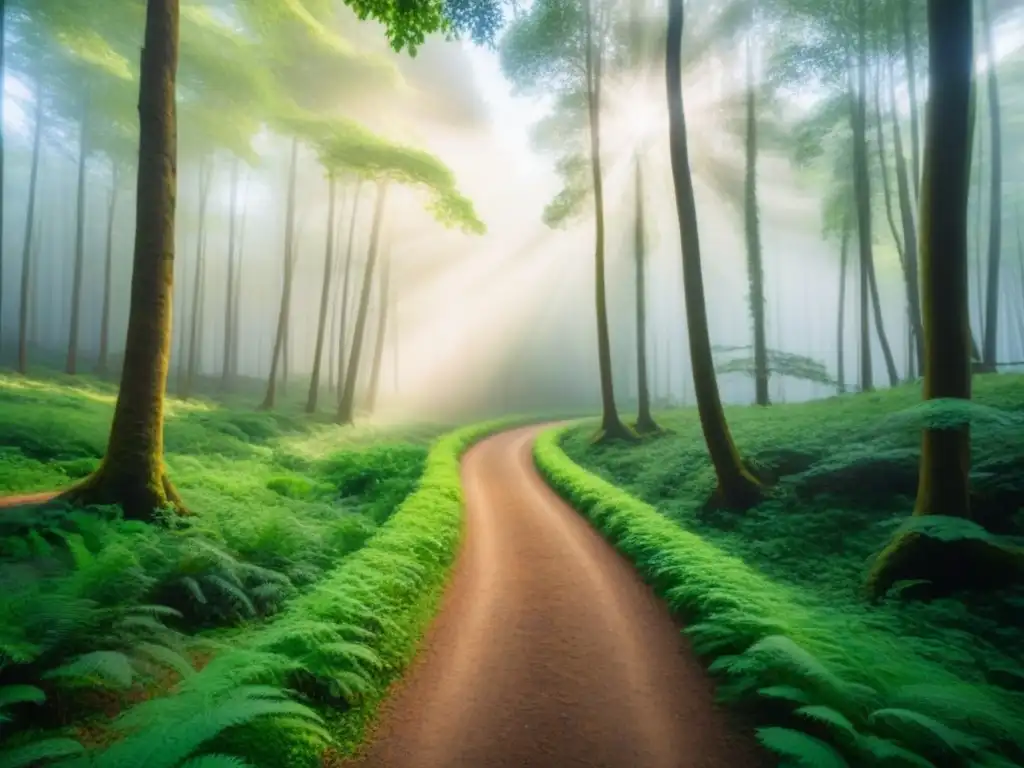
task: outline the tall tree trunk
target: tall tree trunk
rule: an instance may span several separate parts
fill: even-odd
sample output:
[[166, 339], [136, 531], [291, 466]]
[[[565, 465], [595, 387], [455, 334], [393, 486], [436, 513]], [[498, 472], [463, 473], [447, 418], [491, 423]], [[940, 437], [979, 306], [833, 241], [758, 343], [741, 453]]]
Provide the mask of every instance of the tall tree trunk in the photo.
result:
[[202, 308], [204, 303], [203, 286], [205, 270], [205, 246], [206, 242], [205, 223], [207, 205], [212, 175], [212, 171], [205, 157], [200, 163], [199, 172], [199, 200], [198, 223], [196, 238], [196, 259], [194, 275], [192, 307], [187, 360], [184, 387], [181, 394], [182, 399], [188, 399], [192, 394], [200, 362], [200, 350], [201, 338], [200, 333]]
[[914, 200], [919, 200], [920, 196], [921, 164], [919, 113], [919, 106], [916, 75], [916, 67], [913, 43], [911, 11], [911, 0], [901, 0], [901, 17], [904, 48], [904, 55], [907, 78], [909, 100], [911, 143], [911, 167], [913, 179]]
[[753, 339], [755, 403], [762, 406], [769, 406], [769, 375], [765, 325], [764, 273], [763, 265], [757, 192], [757, 169], [758, 147], [755, 84], [753, 61], [752, 33], [748, 33], [746, 43], [746, 114], [745, 169], [745, 228], [749, 291], [749, 306], [753, 328]]
[[307, 414], [316, 412], [320, 383], [320, 378], [323, 347], [327, 329], [328, 310], [330, 302], [333, 261], [335, 225], [336, 180], [332, 175], [329, 179], [329, 188], [324, 269], [317, 333], [315, 345], [313, 365], [306, 409]]
[[845, 379], [845, 311], [846, 277], [848, 269], [849, 255], [849, 243], [851, 232], [849, 217], [844, 214], [842, 228], [838, 312], [837, 335], [837, 370], [838, 392], [841, 394], [846, 392]]
[[177, 277], [182, 283], [179, 291], [178, 312], [181, 316], [181, 320], [178, 325], [179, 329], [178, 333], [177, 350], [173, 356], [175, 360], [176, 380], [176, 390], [179, 398], [183, 397], [185, 389], [185, 379], [188, 367], [187, 362], [188, 351], [187, 346], [187, 323], [186, 323], [188, 299], [187, 290], [187, 283], [188, 265], [186, 256], [187, 250], [183, 237], [180, 262]]
[[247, 200], [248, 184], [247, 180], [246, 188], [243, 192], [243, 202], [238, 235], [236, 275], [233, 290], [233, 298], [232, 303], [233, 309], [230, 372], [231, 381], [237, 380], [239, 373], [239, 352], [241, 333], [241, 291], [244, 272], [242, 266], [244, 251], [248, 204]]
[[668, 0], [666, 74], [671, 164], [682, 248], [682, 263], [687, 325], [696, 400], [703, 432], [718, 481], [717, 500], [727, 507], [745, 509], [757, 504], [761, 496], [760, 484], [744, 466], [731, 436], [719, 396], [711, 346], [702, 274], [697, 214], [689, 162], [682, 85], [681, 47], [684, 24], [683, 0]]
[[[969, 341], [967, 218], [972, 121], [973, 40], [970, 0], [929, 0], [930, 57], [930, 94], [926, 124], [921, 230], [922, 234], [921, 262], [926, 349], [923, 394], [925, 400], [946, 398], [971, 399], [971, 373]], [[970, 538], [944, 542], [915, 533], [902, 533], [882, 552], [872, 567], [867, 584], [870, 595], [881, 597], [896, 580], [928, 579], [937, 590], [991, 577], [999, 555]], [[923, 428], [919, 483], [914, 515], [970, 516], [970, 431], [967, 422], [954, 426]]]
[[[903, 236], [904, 252], [904, 266], [910, 317], [914, 339], [918, 370], [923, 366], [924, 340], [921, 317], [920, 282], [918, 263], [918, 241], [914, 209], [902, 139], [902, 134], [896, 105], [895, 84], [891, 59], [888, 66], [889, 88], [889, 108], [893, 134], [893, 143], [898, 196]], [[891, 27], [888, 27], [889, 47], [893, 47]], [[919, 172], [915, 166], [914, 172], [915, 176]], [[916, 189], [913, 200], [917, 199]], [[915, 125], [912, 130], [917, 130]]]
[[121, 505], [127, 518], [152, 520], [156, 511], [171, 506], [183, 512], [181, 501], [166, 476], [163, 458], [163, 413], [171, 334], [176, 188], [176, 106], [175, 99], [179, 30], [179, 0], [147, 0], [146, 27], [140, 67], [139, 104], [140, 140], [138, 158], [136, 233], [129, 317], [123, 368], [106, 455], [96, 472], [66, 494], [69, 499], [84, 504]]
[[660, 430], [652, 416], [649, 392], [647, 366], [646, 291], [645, 264], [646, 257], [641, 156], [637, 152], [635, 160], [635, 261], [637, 376], [638, 416], [635, 427], [638, 433], [645, 435]]
[[873, 260], [870, 183], [867, 156], [866, 117], [866, 77], [867, 59], [866, 36], [866, 0], [858, 0], [858, 29], [857, 84], [853, 84], [852, 63], [847, 66], [850, 95], [850, 118], [853, 142], [854, 181], [859, 245], [861, 329], [860, 341], [861, 349], [860, 384], [861, 391], [871, 391], [873, 387], [873, 376], [870, 340], [868, 305]]
[[279, 366], [284, 350], [290, 306], [293, 272], [296, 183], [298, 152], [298, 138], [292, 138], [286, 209], [284, 264], [284, 276], [277, 325], [265, 398], [259, 407], [261, 411], [272, 409], [275, 404]]
[[109, 202], [105, 246], [104, 273], [104, 287], [102, 307], [98, 364], [97, 370], [101, 375], [107, 373], [108, 369], [112, 282], [113, 242], [114, 228], [118, 198], [119, 175], [117, 161], [111, 159], [111, 190]]
[[989, 113], [991, 151], [988, 261], [984, 335], [982, 347], [982, 362], [986, 370], [995, 371], [997, 360], [997, 339], [998, 335], [1000, 263], [1001, 259], [1002, 192], [1001, 110], [992, 31], [988, 0], [981, 0], [980, 7], [988, 65], [986, 78]]
[[[22, 256], [22, 268], [19, 328], [18, 371], [25, 375], [28, 366], [27, 335], [30, 302], [29, 293], [33, 246], [33, 232], [36, 221], [35, 207], [36, 203], [39, 164], [40, 160], [43, 112], [43, 97], [41, 84], [37, 84], [36, 93], [36, 105], [34, 117], [32, 159], [29, 178], [27, 211]], [[0, 133], [2, 133], [2, 124], [0, 124]]]
[[378, 255], [380, 235], [388, 186], [386, 182], [378, 182], [378, 188], [372, 223], [370, 241], [364, 273], [348, 364], [346, 368], [344, 384], [340, 398], [337, 418], [338, 424], [352, 424], [354, 419], [356, 387], [358, 380], [361, 351], [364, 340], [371, 294], [373, 275]]
[[601, 166], [601, 148], [600, 123], [602, 66], [603, 50], [595, 45], [594, 32], [596, 21], [594, 17], [593, 0], [584, 0], [583, 4], [585, 19], [585, 65], [591, 166], [595, 216], [595, 295], [599, 372], [602, 401], [602, 419], [600, 439], [605, 440], [629, 438], [630, 433], [620, 419], [615, 402], [607, 303], [605, 267], [605, 230], [603, 180]]
[[387, 327], [387, 321], [390, 310], [390, 278], [391, 258], [389, 252], [385, 252], [381, 267], [380, 291], [379, 300], [380, 304], [374, 355], [367, 395], [367, 411], [371, 416], [374, 412], [379, 391], [380, 378]]
[[341, 303], [339, 329], [337, 366], [338, 396], [339, 409], [344, 394], [346, 374], [346, 352], [348, 341], [348, 307], [350, 292], [351, 275], [354, 256], [354, 240], [362, 181], [358, 181], [353, 194], [353, 205], [350, 217], [347, 246], [343, 279], [341, 290]]
[[235, 296], [234, 286], [235, 282], [236, 258], [236, 238], [239, 161], [237, 157], [233, 159], [231, 174], [231, 197], [229, 213], [228, 264], [226, 285], [224, 331], [224, 343], [222, 357], [222, 364], [221, 387], [226, 390], [231, 382], [231, 369], [232, 347], [235, 333], [233, 325], [236, 313], [233, 305]]
[[883, 356], [891, 386], [895, 388], [899, 383], [899, 375], [894, 356], [884, 326], [884, 321], [880, 298], [876, 271], [873, 263], [869, 263], [869, 270], [868, 275], [872, 309], [876, 331], [883, 352]]
[[[977, 146], [972, 166], [977, 169], [977, 190], [975, 210], [974, 245], [972, 264], [973, 272], [978, 334], [983, 340], [985, 333], [985, 290], [983, 242], [984, 227], [985, 197], [984, 177], [986, 144], [984, 131], [977, 131], [975, 134]], [[975, 89], [973, 96], [977, 110], [977, 101], [982, 95]], [[975, 359], [981, 361], [980, 351], [975, 349]], [[973, 336], [972, 328], [972, 345], [978, 346]]]
[[86, 176], [86, 163], [88, 152], [89, 97], [87, 91], [82, 97], [82, 112], [80, 118], [79, 151], [77, 178], [76, 225], [75, 242], [75, 257], [74, 261], [69, 334], [66, 363], [66, 373], [73, 375], [77, 373], [77, 363], [80, 311], [84, 261]]

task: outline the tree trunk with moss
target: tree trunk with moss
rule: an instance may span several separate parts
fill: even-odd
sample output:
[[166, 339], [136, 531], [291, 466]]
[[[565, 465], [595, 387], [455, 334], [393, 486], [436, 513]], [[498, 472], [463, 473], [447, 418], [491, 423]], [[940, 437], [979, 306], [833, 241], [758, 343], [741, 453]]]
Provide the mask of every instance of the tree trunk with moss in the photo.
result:
[[298, 153], [298, 138], [292, 138], [286, 209], [284, 267], [284, 276], [277, 325], [265, 398], [259, 406], [259, 410], [271, 410], [275, 404], [278, 382], [279, 366], [285, 353], [285, 346], [290, 305], [293, 273], [296, 185]]
[[841, 394], [846, 392], [845, 379], [845, 323], [846, 275], [848, 270], [850, 230], [849, 217], [844, 215], [842, 222], [838, 311], [837, 336], [837, 372], [838, 392]]
[[749, 289], [749, 306], [753, 330], [753, 343], [755, 403], [762, 406], [769, 405], [769, 374], [765, 324], [764, 274], [757, 194], [757, 168], [758, 148], [755, 83], [751, 34], [748, 33], [746, 43], [746, 111], [744, 215]]
[[373, 217], [370, 241], [364, 272], [352, 342], [344, 383], [339, 403], [337, 418], [338, 424], [350, 424], [354, 423], [356, 390], [360, 369], [360, 359], [365, 336], [371, 296], [372, 282], [379, 250], [380, 234], [388, 186], [386, 182], [379, 182], [376, 202]]
[[79, 128], [79, 154], [77, 175], [75, 253], [73, 273], [69, 332], [65, 372], [74, 376], [77, 372], [78, 342], [80, 324], [82, 283], [84, 270], [86, 181], [87, 183], [86, 164], [88, 152], [89, 100], [87, 91], [82, 97], [82, 109]]
[[[929, 0], [928, 9], [930, 40], [929, 65], [931, 92], [927, 113], [921, 212], [921, 254], [923, 314], [926, 346], [923, 394], [925, 400], [948, 398], [967, 400], [971, 399], [971, 375], [968, 285], [968, 194], [973, 111], [971, 93], [974, 65], [971, 0]], [[1005, 552], [968, 538], [944, 542], [917, 532], [901, 532], [875, 560], [866, 585], [870, 596], [881, 597], [897, 580], [928, 579], [936, 591], [985, 582], [1017, 566]], [[923, 431], [918, 491], [913, 515], [970, 518], [970, 434], [968, 422], [954, 426], [927, 426]]]
[[595, 215], [595, 298], [599, 370], [602, 404], [602, 424], [597, 440], [629, 439], [631, 434], [619, 417], [615, 401], [608, 316], [605, 265], [605, 235], [604, 196], [601, 151], [600, 120], [603, 52], [594, 40], [596, 21], [594, 17], [593, 0], [583, 0], [585, 35], [584, 61], [590, 143], [590, 154]]
[[677, 213], [682, 246], [682, 264], [687, 325], [697, 407], [703, 432], [718, 481], [716, 501], [729, 508], [745, 509], [757, 504], [761, 497], [760, 483], [744, 466], [729, 430], [719, 394], [710, 340], [702, 273], [697, 214], [689, 161], [682, 87], [681, 51], [684, 22], [683, 0], [668, 0], [666, 71], [670, 150]]
[[638, 433], [645, 434], [657, 432], [659, 428], [651, 413], [647, 365], [646, 296], [646, 284], [645, 265], [646, 255], [644, 225], [643, 191], [641, 158], [638, 153], [635, 158], [635, 214], [636, 324], [638, 416], [635, 427]]
[[177, 141], [175, 97], [179, 31], [179, 0], [147, 0], [146, 26], [140, 68], [139, 120], [140, 132], [136, 204], [136, 230], [130, 305], [123, 369], [106, 454], [96, 472], [64, 494], [65, 499], [81, 505], [120, 505], [127, 519], [152, 520], [157, 509], [171, 507], [184, 512], [181, 501], [167, 477], [163, 460], [164, 398], [168, 368], [172, 318]]
[[380, 304], [377, 331], [375, 342], [375, 348], [367, 394], [367, 412], [372, 415], [375, 409], [380, 385], [380, 380], [386, 336], [388, 316], [391, 310], [390, 301], [390, 282], [391, 260], [389, 253], [385, 253], [382, 262], [379, 299]]
[[906, 71], [909, 101], [911, 148], [911, 168], [913, 179], [914, 201], [920, 200], [921, 162], [919, 112], [916, 65], [913, 43], [913, 35], [911, 13], [911, 0], [901, 0], [901, 22], [904, 50], [904, 60]]
[[22, 256], [21, 294], [19, 316], [18, 371], [23, 374], [27, 373], [28, 361], [28, 334], [30, 282], [33, 248], [33, 237], [36, 220], [35, 210], [37, 194], [38, 174], [41, 151], [42, 122], [43, 118], [43, 97], [41, 84], [37, 83], [36, 92], [36, 105], [34, 117], [32, 158], [29, 177], [27, 211]]
[[107, 374], [109, 362], [109, 351], [110, 319], [112, 304], [113, 239], [118, 197], [119, 178], [118, 165], [116, 161], [111, 161], [111, 189], [109, 201], [105, 242], [104, 279], [97, 372], [101, 375]]
[[306, 408], [308, 414], [316, 411], [319, 392], [323, 347], [326, 334], [331, 291], [330, 292], [333, 267], [335, 206], [337, 185], [336, 179], [332, 176], [329, 180], [328, 204], [324, 269], [317, 333], [314, 350], [314, 357]]
[[999, 290], [1001, 255], [1002, 195], [1002, 142], [1001, 109], [992, 28], [987, 0], [981, 0], [980, 5], [983, 35], [988, 63], [986, 74], [991, 149], [990, 178], [989, 232], [984, 334], [982, 344], [982, 361], [986, 370], [994, 372], [996, 368], [998, 348], [997, 344], [999, 309]]

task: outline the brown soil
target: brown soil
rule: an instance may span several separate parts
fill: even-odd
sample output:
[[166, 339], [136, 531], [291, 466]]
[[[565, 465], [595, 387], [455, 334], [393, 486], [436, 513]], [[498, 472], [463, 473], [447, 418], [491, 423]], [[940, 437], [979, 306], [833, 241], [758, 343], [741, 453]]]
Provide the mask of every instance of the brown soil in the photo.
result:
[[22, 494], [7, 496], [0, 496], [0, 509], [6, 509], [43, 504], [52, 500], [58, 496], [59, 492], [54, 491], [26, 494]]
[[713, 701], [713, 686], [668, 612], [622, 557], [545, 485], [533, 466], [531, 448], [539, 426], [504, 433], [475, 446], [464, 459], [462, 475], [467, 501], [467, 533], [442, 607], [412, 668], [384, 705], [375, 734], [354, 767], [375, 768], [749, 768], [767, 764], [750, 735], [733, 725]]

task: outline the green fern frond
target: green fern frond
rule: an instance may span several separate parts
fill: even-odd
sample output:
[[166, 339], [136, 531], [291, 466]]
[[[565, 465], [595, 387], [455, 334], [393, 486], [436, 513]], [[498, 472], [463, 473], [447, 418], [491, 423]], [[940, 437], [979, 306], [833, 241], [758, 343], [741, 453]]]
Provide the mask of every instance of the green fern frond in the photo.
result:
[[23, 703], [31, 703], [40, 704], [45, 702], [46, 696], [44, 692], [37, 687], [28, 685], [8, 685], [4, 686], [0, 686], [0, 710], [15, 705]]
[[806, 692], [794, 686], [786, 685], [775, 685], [757, 689], [758, 694], [765, 698], [788, 701], [797, 704], [810, 704], [811, 698]]
[[853, 723], [840, 712], [830, 707], [818, 705], [806, 705], [795, 710], [796, 714], [807, 719], [824, 725], [829, 731], [842, 739], [844, 743], [855, 743], [860, 735]]
[[209, 585], [217, 588], [238, 607], [245, 613], [250, 616], [255, 616], [257, 612], [250, 599], [236, 579], [232, 579], [216, 574], [210, 574], [204, 577], [204, 581]]
[[349, 642], [334, 642], [325, 645], [320, 649], [323, 654], [339, 657], [348, 661], [355, 660], [364, 662], [377, 670], [382, 667], [383, 662], [379, 655], [370, 648], [361, 644]]
[[971, 755], [985, 748], [988, 744], [987, 740], [969, 735], [924, 714], [907, 709], [893, 708], [885, 708], [873, 712], [870, 717], [870, 722], [874, 725], [884, 727], [894, 739], [908, 747], [926, 754], [935, 753], [950, 755]]
[[147, 642], [136, 644], [132, 649], [133, 653], [147, 660], [169, 668], [178, 673], [183, 679], [195, 675], [195, 670], [189, 660], [176, 651], [166, 646]]
[[876, 736], [864, 734], [860, 736], [856, 745], [857, 749], [865, 758], [865, 762], [871, 765], [878, 765], [887, 768], [936, 768], [935, 764], [925, 758], [890, 741]]
[[26, 744], [22, 746], [5, 750], [0, 750], [0, 768], [27, 768], [43, 763], [74, 756], [82, 753], [84, 749], [80, 743], [74, 740], [65, 738], [48, 738]]
[[208, 601], [206, 596], [197, 580], [191, 576], [185, 576], [180, 579], [181, 583], [197, 602], [203, 605], [207, 605]]
[[118, 651], [95, 651], [78, 656], [70, 662], [48, 671], [43, 675], [43, 679], [59, 679], [72, 686], [89, 685], [102, 685], [124, 689], [129, 688], [133, 681], [135, 673], [128, 655]]
[[843, 756], [827, 743], [797, 730], [775, 727], [757, 728], [757, 738], [766, 748], [787, 759], [793, 764], [802, 768], [850, 768], [849, 764]]

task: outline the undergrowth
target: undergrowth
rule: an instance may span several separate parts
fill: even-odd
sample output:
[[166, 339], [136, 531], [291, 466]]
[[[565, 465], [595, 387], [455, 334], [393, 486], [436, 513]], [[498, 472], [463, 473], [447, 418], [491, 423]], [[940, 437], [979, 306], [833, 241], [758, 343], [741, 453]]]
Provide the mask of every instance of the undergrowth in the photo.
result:
[[122, 521], [114, 510], [17, 510], [1, 521], [0, 588], [0, 768], [55, 766], [62, 768], [217, 768], [311, 766], [354, 751], [386, 689], [408, 663], [437, 602], [461, 534], [461, 495], [457, 460], [468, 444], [504, 423], [473, 426], [441, 438], [427, 453], [421, 429], [414, 441], [375, 443], [351, 432], [294, 421], [286, 428], [264, 428], [275, 416], [224, 413], [209, 407], [200, 417], [187, 410], [188, 427], [223, 432], [222, 425], [244, 423], [251, 442], [226, 443], [209, 433], [196, 453], [171, 455], [169, 464], [195, 517], [158, 526]]
[[[253, 718], [268, 719], [312, 744], [326, 739], [315, 712], [298, 707], [291, 689], [318, 680], [305, 703], [325, 701], [321, 687], [336, 699], [352, 694], [357, 681], [338, 664], [365, 645], [344, 646], [338, 628], [305, 636], [323, 658], [317, 663], [285, 629], [317, 585], [334, 584], [339, 571], [364, 548], [418, 484], [436, 427], [347, 429], [311, 423], [297, 416], [228, 410], [209, 403], [168, 401], [167, 464], [193, 515], [156, 525], [122, 520], [116, 508], [15, 507], [0, 513], [0, 767], [32, 766], [78, 753], [83, 765], [177, 765], [216, 735], [239, 732]], [[113, 389], [88, 379], [38, 380], [0, 376], [0, 489], [8, 493], [55, 490], [92, 470], [102, 453], [113, 402]], [[173, 719], [168, 712], [207, 712], [209, 722], [223, 722], [210, 737], [161, 735], [153, 728], [204, 730]], [[162, 739], [193, 739], [186, 755], [167, 744], [150, 757], [131, 751], [139, 733], [155, 745]], [[222, 695], [228, 719], [218, 720]], [[41, 731], [54, 732], [56, 740], [39, 739]], [[112, 741], [119, 745], [104, 752], [95, 749]], [[368, 650], [362, 662], [375, 663]]]
[[866, 607], [860, 589], [868, 560], [908, 518], [915, 488], [920, 427], [927, 423], [971, 420], [973, 440], [974, 496], [981, 536], [1011, 538], [1020, 534], [1019, 508], [1024, 500], [1024, 384], [1019, 376], [978, 377], [975, 404], [922, 404], [917, 387], [771, 408], [730, 409], [730, 425], [745, 459], [777, 481], [768, 499], [745, 515], [710, 510], [705, 504], [715, 483], [693, 411], [660, 413], [657, 420], [671, 431], [636, 446], [595, 446], [589, 443], [590, 425], [565, 427], [543, 435], [535, 451], [537, 463], [552, 484], [624, 553], [675, 610], [693, 623], [687, 628], [697, 651], [713, 660], [711, 669], [723, 677], [722, 696], [749, 706], [769, 726], [761, 730], [762, 742], [797, 765], [906, 766], [1024, 766], [1024, 673], [1020, 665], [1022, 592], [1015, 588], [923, 602], [907, 602], [898, 588], [882, 606]]

